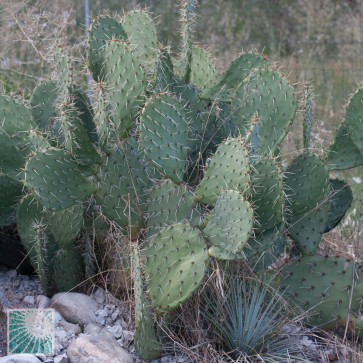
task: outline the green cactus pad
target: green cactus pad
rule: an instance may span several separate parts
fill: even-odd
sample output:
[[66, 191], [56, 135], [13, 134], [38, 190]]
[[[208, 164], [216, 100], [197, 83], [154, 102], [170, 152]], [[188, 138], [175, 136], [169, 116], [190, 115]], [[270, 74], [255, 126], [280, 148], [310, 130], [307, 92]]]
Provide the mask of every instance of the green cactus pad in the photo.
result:
[[239, 191], [231, 190], [224, 190], [218, 198], [207, 225], [203, 231], [203, 233], [213, 246], [208, 251], [210, 256], [223, 259], [224, 255], [217, 252], [225, 251], [229, 254], [236, 255], [241, 252], [251, 235], [253, 224], [253, 211], [250, 204]]
[[141, 115], [140, 136], [141, 142], [146, 155], [159, 170], [159, 171], [176, 183], [182, 182], [185, 166], [185, 162], [187, 154], [188, 130], [188, 125], [184, 111], [180, 103], [174, 98], [165, 94], [161, 94], [149, 99], [146, 103]]
[[10, 176], [4, 174], [0, 174], [0, 198], [1, 202], [0, 207], [0, 227], [6, 226], [10, 225], [15, 222], [16, 207], [21, 198], [23, 194], [23, 183], [16, 179]]
[[207, 268], [208, 254], [204, 239], [200, 231], [189, 224], [183, 224], [179, 223], [163, 229], [149, 243], [144, 253], [145, 257], [145, 276], [149, 295], [155, 308], [161, 312], [171, 311], [175, 309], [183, 302], [188, 299], [191, 295], [200, 285], [204, 277]]
[[329, 169], [338, 170], [343, 170], [351, 168], [358, 166], [363, 165], [363, 156], [357, 147], [354, 143], [350, 135], [347, 124], [344, 120], [339, 127], [336, 133], [333, 141], [328, 150], [327, 155], [327, 164]]
[[286, 79], [279, 72], [268, 69], [261, 69], [253, 72], [237, 89], [231, 103], [232, 122], [241, 135], [245, 136], [250, 127], [251, 120], [257, 114], [259, 119], [260, 125], [258, 147], [258, 153], [273, 153], [277, 147], [286, 135], [288, 127], [294, 120], [297, 106], [297, 102], [292, 88]]
[[[290, 264], [285, 267], [281, 281], [282, 287], [287, 290], [285, 298], [290, 297], [293, 303], [311, 312], [309, 322], [312, 326], [319, 326], [325, 329], [340, 327], [346, 328], [346, 322], [349, 313], [357, 313], [361, 306], [361, 299], [363, 292], [363, 287], [361, 279], [357, 280], [355, 285], [352, 302], [350, 301], [354, 266], [353, 262], [339, 257], [317, 256], [304, 256], [296, 261], [294, 259]], [[362, 272], [362, 268], [358, 266], [357, 273], [361, 278]]]
[[245, 254], [250, 266], [252, 266], [254, 271], [260, 271], [266, 269], [278, 260], [279, 256], [284, 252], [284, 249], [287, 244], [286, 238], [283, 232], [284, 226], [283, 222], [273, 228], [264, 232], [260, 234], [255, 237], [251, 237], [248, 242], [244, 250]]
[[219, 83], [216, 85], [206, 89], [201, 94], [201, 98], [208, 100], [217, 100], [223, 102], [231, 102], [233, 93], [239, 85], [248, 75], [253, 68], [265, 68], [268, 64], [267, 60], [259, 53], [246, 52], [248, 53], [243, 53], [235, 58], [223, 74]]
[[50, 148], [36, 153], [27, 161], [25, 168], [25, 178], [26, 184], [34, 193], [39, 200], [43, 203], [46, 208], [55, 210], [67, 208], [82, 201], [96, 190], [96, 186], [90, 182], [81, 174], [78, 166], [71, 156], [61, 149], [54, 148]]
[[156, 64], [159, 56], [159, 47], [156, 27], [153, 20], [145, 11], [139, 10], [132, 10], [123, 17], [122, 24], [125, 31], [126, 31], [131, 48], [135, 49], [136, 54], [142, 66], [149, 72], [155, 72], [156, 68]]
[[148, 238], [159, 232], [163, 228], [169, 225], [176, 223], [188, 221], [193, 225], [198, 226], [201, 221], [201, 213], [200, 208], [194, 207], [192, 190], [185, 184], [175, 184], [170, 180], [164, 180], [157, 185], [150, 191], [150, 195], [147, 206], [147, 228], [146, 235]]
[[135, 351], [139, 358], [147, 360], [157, 359], [161, 353], [161, 347], [156, 335], [153, 316], [152, 306], [150, 300], [145, 295], [143, 289], [143, 283], [139, 252], [135, 247], [133, 257], [133, 277], [134, 285], [135, 307], [135, 334], [134, 338], [135, 346]]
[[21, 103], [15, 99], [11, 97], [4, 95], [0, 95], [0, 112], [1, 128], [1, 132], [6, 134], [12, 138], [15, 144], [24, 155], [28, 155], [31, 151], [31, 145], [29, 141], [28, 132], [29, 129], [34, 129], [36, 125], [33, 120], [31, 112]]
[[17, 224], [17, 229], [23, 245], [32, 264], [38, 275], [45, 293], [50, 296], [54, 293], [52, 281], [53, 277], [53, 260], [55, 255], [59, 248], [52, 235], [50, 234], [45, 221], [43, 210], [43, 206], [37, 202], [33, 195], [28, 194], [20, 202], [16, 212]]
[[23, 154], [16, 145], [15, 141], [11, 137], [6, 134], [2, 134], [0, 129], [0, 174], [6, 174], [19, 180], [23, 180], [23, 170], [25, 163], [25, 158]]
[[[220, 78], [213, 58], [211, 54], [206, 50], [197, 46], [193, 46], [192, 51], [192, 58], [190, 78], [190, 83], [197, 87], [201, 89], [205, 88], [209, 88], [215, 86], [218, 82]], [[182, 76], [185, 74], [187, 65], [187, 59], [183, 56], [176, 65], [176, 70], [179, 75]]]
[[325, 193], [325, 200], [324, 200], [311, 210], [303, 214], [295, 214], [289, 218], [289, 225], [288, 232], [298, 248], [303, 255], [315, 255], [319, 247], [319, 244], [328, 222], [330, 205], [328, 198], [328, 193]]
[[74, 106], [78, 113], [78, 117], [79, 117], [88, 135], [88, 136], [92, 143], [97, 144], [98, 142], [98, 136], [94, 119], [94, 115], [92, 106], [90, 101], [88, 97], [78, 85], [72, 85], [71, 101], [73, 102]]
[[71, 88], [73, 84], [73, 70], [71, 61], [67, 53], [66, 53], [61, 45], [59, 45], [55, 48], [54, 53], [55, 61], [59, 93], [64, 100], [68, 95]]
[[44, 149], [46, 149], [50, 147], [50, 142], [48, 138], [47, 139], [47, 134], [45, 134], [36, 130], [29, 130], [29, 138], [32, 145], [33, 152], [40, 151]]
[[68, 208], [56, 211], [46, 211], [46, 218], [48, 222], [50, 231], [59, 245], [63, 249], [68, 249], [72, 246], [78, 235], [80, 231], [83, 226], [83, 208], [82, 204], [77, 204]]
[[244, 193], [249, 193], [250, 189], [250, 173], [248, 151], [243, 139], [239, 138], [232, 138], [227, 140], [219, 146], [216, 152], [212, 158], [201, 182], [196, 189], [194, 199], [197, 201], [210, 204], [214, 203], [223, 190], [228, 189], [236, 189]]
[[54, 259], [54, 282], [57, 292], [77, 291], [77, 289], [83, 280], [83, 270], [84, 270], [82, 254], [80, 250], [77, 246], [73, 246], [67, 250], [59, 249], [57, 252]]
[[99, 145], [102, 150], [107, 150], [108, 147], [116, 143], [118, 139], [118, 132], [115, 125], [112, 121], [109, 112], [103, 84], [101, 83], [97, 83], [97, 91], [94, 93], [96, 94], [95, 111], [96, 128], [98, 133], [99, 139]]
[[96, 196], [97, 203], [101, 206], [103, 214], [109, 219], [114, 221], [121, 227], [125, 227], [129, 225], [140, 228], [143, 224], [143, 213], [146, 200], [144, 189], [150, 188], [151, 184], [149, 177], [149, 168], [138, 146], [136, 140], [130, 138], [118, 147], [114, 149], [111, 155], [107, 157], [103, 165], [100, 166], [98, 174], [98, 190]]
[[329, 216], [328, 221], [325, 227], [324, 233], [328, 232], [337, 226], [340, 222], [350, 207], [353, 200], [353, 196], [352, 191], [348, 184], [341, 180], [337, 179], [331, 179], [329, 184], [330, 188], [329, 202], [331, 206], [329, 212]]
[[61, 116], [65, 139], [65, 146], [69, 153], [83, 166], [90, 166], [101, 162], [101, 158], [92, 142], [91, 141], [87, 132], [82, 122], [80, 112], [75, 108], [66, 104], [62, 106]]
[[146, 78], [137, 56], [128, 45], [120, 41], [112, 40], [106, 44], [105, 51], [104, 78], [106, 86], [107, 84], [106, 95], [110, 114], [112, 121], [118, 131], [119, 137], [124, 138], [134, 122], [134, 118], [139, 111], [139, 107], [143, 102], [144, 96], [143, 96], [146, 85]]
[[32, 109], [31, 109], [34, 120], [40, 129], [47, 132], [54, 130], [54, 125], [57, 121], [56, 122], [57, 112], [57, 100], [59, 103], [59, 96], [58, 81], [54, 80], [47, 80], [37, 85], [33, 91], [30, 101]]
[[346, 116], [345, 120], [347, 125], [350, 132], [350, 136], [354, 143], [357, 148], [363, 153], [363, 121], [362, 117], [363, 107], [363, 88], [359, 88], [351, 98], [346, 110]]
[[174, 74], [174, 70], [170, 55], [166, 48], [162, 48], [160, 52], [160, 56], [157, 65], [156, 78], [154, 84], [154, 92], [157, 93], [168, 92], [172, 92], [175, 83]]
[[152, 304], [146, 297], [143, 303], [142, 314], [141, 313], [142, 319], [135, 324], [135, 336], [134, 334], [135, 351], [137, 355], [140, 359], [148, 361], [156, 359], [160, 357], [162, 353], [162, 348], [157, 336], [153, 317]]
[[92, 76], [95, 81], [100, 81], [102, 77], [102, 72], [104, 61], [104, 49], [107, 42], [112, 39], [127, 40], [127, 36], [121, 24], [113, 17], [106, 15], [99, 15], [93, 19], [89, 29], [88, 36], [87, 54], [88, 56], [88, 66]]
[[266, 156], [261, 158], [253, 165], [251, 174], [252, 182], [252, 202], [255, 218], [255, 226], [257, 234], [270, 229], [282, 222], [283, 218], [285, 204], [282, 180], [282, 172], [276, 161], [273, 157]]
[[329, 173], [326, 164], [314, 154], [304, 153], [295, 158], [288, 167], [284, 173], [285, 181], [284, 187], [286, 196], [286, 205], [293, 215], [302, 215], [316, 207], [318, 203], [322, 201], [326, 195], [329, 187]]
[[43, 206], [40, 204], [32, 194], [28, 194], [21, 199], [21, 200], [16, 211], [16, 216], [17, 230], [21, 239], [23, 245], [33, 265], [36, 266], [36, 262], [37, 254], [36, 250], [34, 246], [34, 225], [36, 221], [40, 221], [44, 220]]
[[305, 85], [304, 88], [304, 114], [303, 127], [304, 143], [304, 147], [305, 149], [309, 149], [312, 129], [313, 120], [312, 111], [312, 100], [311, 91], [309, 86]]

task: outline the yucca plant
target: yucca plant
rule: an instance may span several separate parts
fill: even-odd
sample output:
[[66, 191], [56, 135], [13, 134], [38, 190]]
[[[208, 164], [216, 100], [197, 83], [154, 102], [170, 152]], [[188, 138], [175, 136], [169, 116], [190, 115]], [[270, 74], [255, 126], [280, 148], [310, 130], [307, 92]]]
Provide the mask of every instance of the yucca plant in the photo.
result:
[[[202, 312], [205, 318], [215, 329], [215, 333], [221, 344], [223, 349], [233, 361], [242, 362], [263, 361], [267, 362], [304, 361], [295, 355], [300, 348], [291, 346], [291, 342], [281, 333], [282, 327], [288, 324], [288, 308], [282, 296], [271, 287], [272, 281], [265, 282], [258, 279], [237, 276], [233, 278], [227, 286], [223, 287], [223, 291], [203, 294]], [[222, 296], [221, 304], [215, 302]]]

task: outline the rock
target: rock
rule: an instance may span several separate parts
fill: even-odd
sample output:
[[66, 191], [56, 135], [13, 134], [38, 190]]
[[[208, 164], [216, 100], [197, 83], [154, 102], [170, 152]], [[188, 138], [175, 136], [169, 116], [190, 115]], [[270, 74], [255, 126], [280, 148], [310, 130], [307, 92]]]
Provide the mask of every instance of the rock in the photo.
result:
[[82, 334], [77, 338], [73, 338], [67, 349], [67, 353], [70, 363], [110, 363], [108, 362], [117, 363], [133, 363], [134, 361], [133, 357], [128, 352], [124, 350], [114, 338], [110, 339], [99, 335], [93, 336], [89, 336]]
[[106, 299], [106, 295], [105, 290], [99, 287], [91, 296], [92, 296], [92, 298], [96, 300], [99, 305], [100, 303], [100, 305], [104, 303]]
[[123, 330], [121, 326], [119, 325], [115, 325], [112, 327], [108, 327], [107, 330], [110, 333], [117, 339], [121, 338], [121, 337], [123, 334]]
[[96, 319], [96, 323], [101, 325], [105, 325], [106, 321], [105, 317], [101, 316], [98, 316]]
[[59, 325], [62, 320], [64, 320], [62, 315], [56, 310], [54, 312], [54, 320], [55, 326]]
[[77, 293], [58, 293], [52, 297], [51, 302], [51, 306], [57, 310], [61, 313], [65, 320], [72, 323], [77, 324], [84, 326], [92, 322], [95, 322], [96, 318], [95, 312], [97, 311], [98, 307], [96, 301], [88, 296], [83, 294]]
[[68, 358], [66, 354], [62, 354], [62, 355], [55, 356], [54, 359], [54, 363], [67, 363], [69, 362]]
[[35, 355], [29, 354], [13, 354], [15, 355], [11, 355], [0, 358], [0, 363], [41, 363], [41, 362]]
[[77, 324], [70, 323], [65, 320], [66, 319], [61, 319], [59, 323], [60, 327], [61, 325], [67, 333], [72, 335], [76, 335], [80, 334], [82, 330], [81, 329], [79, 325]]
[[84, 330], [84, 333], [90, 335], [98, 335], [103, 333], [104, 332], [103, 327], [96, 323], [91, 323], [86, 326]]
[[17, 271], [15, 270], [10, 270], [5, 274], [9, 279], [12, 278], [16, 278], [17, 276]]
[[114, 311], [111, 316], [112, 321], [116, 321], [118, 317], [120, 312], [119, 311], [118, 309]]
[[41, 308], [45, 309], [50, 307], [51, 301], [49, 298], [43, 295], [42, 295], [35, 296], [28, 296], [24, 297], [23, 302], [27, 303], [41, 309]]
[[123, 336], [127, 342], [129, 342], [133, 341], [134, 337], [134, 332], [126, 330], [123, 331]]

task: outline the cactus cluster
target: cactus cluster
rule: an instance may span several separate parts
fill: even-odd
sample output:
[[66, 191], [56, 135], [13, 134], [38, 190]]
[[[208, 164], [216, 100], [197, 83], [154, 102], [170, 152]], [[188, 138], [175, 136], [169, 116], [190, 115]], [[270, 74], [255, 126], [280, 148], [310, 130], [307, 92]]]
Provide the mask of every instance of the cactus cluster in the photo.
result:
[[[285, 168], [280, 164], [279, 147], [295, 117], [298, 103], [293, 89], [286, 77], [271, 65], [261, 53], [249, 52], [239, 54], [222, 75], [218, 74], [213, 58], [207, 50], [194, 45], [191, 31], [194, 1], [185, 0], [183, 8], [183, 48], [179, 58], [173, 62], [167, 48], [160, 46], [153, 20], [147, 12], [139, 10], [127, 12], [121, 20], [105, 14], [93, 18], [88, 37], [88, 67], [96, 85], [92, 104], [80, 87], [74, 84], [70, 57], [60, 45], [55, 48], [55, 78], [43, 82], [36, 87], [29, 103], [22, 103], [8, 96], [0, 96], [0, 151], [1, 185], [0, 226], [16, 222], [20, 236], [47, 292], [71, 289], [82, 281], [84, 265], [92, 259], [82, 256], [78, 237], [89, 225], [89, 216], [104, 218], [116, 225], [138, 245], [134, 257], [134, 275], [136, 306], [135, 348], [142, 359], [153, 359], [161, 353], [153, 324], [153, 311], [163, 315], [174, 310], [197, 290], [204, 280], [211, 259], [247, 259], [256, 270], [265, 269], [275, 261], [285, 248], [288, 234], [302, 254], [300, 262], [287, 267], [288, 277], [281, 284], [292, 291], [296, 301], [308, 301], [310, 306], [326, 304], [322, 318], [324, 323], [335, 315], [334, 303], [328, 297], [351, 284], [352, 262], [347, 268], [342, 260], [315, 256], [322, 235], [336, 226], [349, 208], [352, 198], [349, 186], [343, 182], [329, 177], [330, 170], [349, 168], [363, 164], [363, 145], [356, 130], [362, 127], [359, 116], [363, 109], [360, 89], [352, 98], [347, 109], [347, 115], [326, 155], [318, 155], [309, 150], [312, 119], [311, 100], [307, 99], [304, 139], [305, 150]], [[340, 319], [349, 317], [348, 305], [342, 297]], [[313, 289], [310, 280], [317, 281]]]

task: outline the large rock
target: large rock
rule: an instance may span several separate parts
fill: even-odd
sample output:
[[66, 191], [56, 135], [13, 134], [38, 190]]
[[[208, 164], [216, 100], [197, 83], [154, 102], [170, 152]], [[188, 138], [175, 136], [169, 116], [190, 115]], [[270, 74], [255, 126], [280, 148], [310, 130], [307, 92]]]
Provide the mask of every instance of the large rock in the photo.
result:
[[107, 336], [107, 337], [100, 335], [90, 336], [82, 334], [77, 338], [73, 338], [67, 349], [67, 355], [70, 362], [71, 363], [133, 363], [134, 361], [133, 357], [126, 351], [119, 344], [113, 337]]
[[41, 363], [41, 362], [35, 355], [29, 354], [13, 354], [15, 355], [11, 355], [0, 358], [0, 363]]
[[96, 301], [86, 295], [78, 293], [58, 293], [52, 297], [51, 302], [51, 307], [59, 311], [66, 321], [84, 326], [90, 323], [95, 322], [96, 318], [95, 312], [99, 309], [98, 308]]

